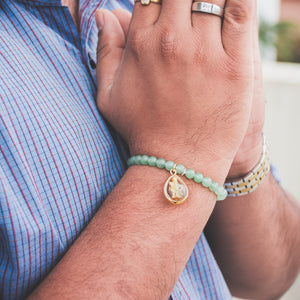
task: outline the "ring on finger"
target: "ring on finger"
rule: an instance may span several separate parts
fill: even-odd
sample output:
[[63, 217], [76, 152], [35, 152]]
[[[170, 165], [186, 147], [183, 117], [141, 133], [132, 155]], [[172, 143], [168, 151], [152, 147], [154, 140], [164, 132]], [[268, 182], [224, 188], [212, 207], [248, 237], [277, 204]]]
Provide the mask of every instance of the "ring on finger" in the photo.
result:
[[215, 4], [204, 2], [193, 2], [192, 7], [192, 12], [200, 12], [204, 13], [211, 14], [218, 16], [222, 18], [224, 15], [224, 9], [219, 6]]
[[162, 0], [135, 0], [135, 3], [139, 2], [142, 4], [140, 5], [147, 6], [151, 4], [149, 3], [161, 4], [162, 2]]

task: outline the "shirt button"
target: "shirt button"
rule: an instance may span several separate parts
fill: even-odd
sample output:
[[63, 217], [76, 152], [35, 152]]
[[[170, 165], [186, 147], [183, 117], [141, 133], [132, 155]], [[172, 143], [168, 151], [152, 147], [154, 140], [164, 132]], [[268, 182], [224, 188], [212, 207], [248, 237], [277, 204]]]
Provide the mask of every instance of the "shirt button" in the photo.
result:
[[91, 57], [89, 53], [88, 54], [89, 62], [90, 66], [92, 69], [96, 69], [96, 63]]

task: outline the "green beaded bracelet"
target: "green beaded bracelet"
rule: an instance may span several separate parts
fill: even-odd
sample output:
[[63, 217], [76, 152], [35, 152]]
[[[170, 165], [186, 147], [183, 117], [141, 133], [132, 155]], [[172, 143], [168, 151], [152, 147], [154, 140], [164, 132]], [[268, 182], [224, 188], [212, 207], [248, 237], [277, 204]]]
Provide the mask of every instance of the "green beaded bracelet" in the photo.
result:
[[184, 165], [180, 164], [176, 164], [172, 161], [166, 161], [161, 158], [159, 159], [154, 156], [140, 155], [129, 157], [128, 162], [128, 166], [137, 165], [146, 165], [159, 168], [161, 169], [165, 169], [171, 173], [171, 175], [166, 182], [164, 186], [164, 193], [168, 201], [174, 204], [180, 204], [184, 202], [188, 197], [188, 188], [184, 182], [177, 174], [184, 176], [188, 179], [200, 184], [216, 194], [218, 200], [224, 200], [227, 196], [227, 192], [225, 188], [212, 180], [212, 179], [208, 177], [204, 177], [203, 174], [196, 172], [192, 169], [186, 169]]

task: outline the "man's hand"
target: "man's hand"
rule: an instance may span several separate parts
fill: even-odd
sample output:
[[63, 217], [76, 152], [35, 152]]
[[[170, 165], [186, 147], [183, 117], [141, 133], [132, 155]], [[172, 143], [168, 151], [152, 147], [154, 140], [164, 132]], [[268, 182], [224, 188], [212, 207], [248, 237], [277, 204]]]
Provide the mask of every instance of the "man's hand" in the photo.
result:
[[254, 84], [252, 106], [248, 127], [244, 138], [236, 154], [231, 166], [228, 176], [230, 178], [239, 178], [250, 172], [260, 160], [262, 153], [262, 135], [265, 117], [265, 101], [264, 96], [261, 63], [261, 59], [259, 47], [257, 24], [257, 20], [256, 16], [253, 22], [254, 26], [253, 35], [253, 55], [254, 77]]
[[[258, 35], [256, 18], [254, 15], [254, 25], [252, 45], [253, 49], [254, 84], [252, 107], [248, 127], [244, 138], [234, 158], [229, 172], [228, 177], [233, 178], [245, 175], [251, 170], [260, 159], [262, 148], [262, 132], [264, 124], [265, 114], [265, 106], [261, 67], [261, 59], [259, 50]], [[127, 34], [131, 18], [131, 15], [128, 11], [119, 9], [121, 10], [116, 10], [111, 13], [108, 11], [103, 11], [107, 18], [111, 18], [115, 19], [112, 14], [117, 18], [123, 30], [121, 30], [117, 23], [113, 22], [111, 24], [115, 24], [115, 29], [111, 30], [109, 36], [110, 43], [112, 43], [116, 46], [111, 48], [116, 54], [111, 53], [111, 55], [116, 55], [116, 59], [115, 64], [110, 64], [111, 72], [110, 72], [112, 76], [110, 81], [114, 79], [116, 73], [124, 53], [125, 44], [127, 38]], [[106, 29], [110, 27], [107, 25]], [[98, 14], [102, 12], [99, 11]]]
[[[234, 158], [228, 176], [232, 178], [242, 176], [249, 172], [255, 165], [258, 162], [261, 155], [262, 145], [262, 132], [264, 124], [265, 114], [265, 108], [262, 77], [261, 66], [261, 59], [259, 50], [258, 35], [256, 18], [254, 15], [254, 22], [253, 38], [252, 42], [253, 52], [254, 82], [253, 97], [251, 114], [247, 130], [242, 142]], [[115, 44], [118, 47], [112, 47], [113, 50], [118, 52], [116, 62], [115, 64], [110, 65], [110, 67], [116, 67], [111, 69], [112, 78], [114, 78], [116, 72], [119, 67], [120, 62], [124, 52], [125, 44], [127, 38], [127, 34], [131, 18], [131, 14], [127, 11], [123, 10], [116, 10], [112, 12], [117, 18], [123, 30], [120, 30], [120, 26], [115, 26], [116, 31], [111, 31], [109, 37], [111, 42]], [[111, 13], [106, 10], [107, 18], [113, 17]]]
[[[208, 240], [232, 294], [240, 298], [253, 299], [278, 299], [289, 287], [293, 282], [299, 271], [300, 265], [299, 253], [300, 249], [300, 208], [295, 199], [280, 187], [270, 173], [261, 185], [253, 193], [235, 198], [228, 198], [224, 201], [217, 204], [210, 218], [205, 231]], [[263, 86], [256, 19], [254, 19], [253, 44], [254, 85], [251, 115], [246, 133], [233, 161], [228, 174], [230, 178], [242, 177], [255, 167], [262, 155], [262, 134], [264, 123], [265, 103], [264, 99]]]
[[[252, 44], [254, 12], [253, 3], [232, 0], [227, 2], [223, 27], [221, 18], [200, 13], [191, 13], [191, 3], [187, 1], [164, 0], [161, 6], [154, 4], [145, 7], [136, 3], [126, 41], [124, 31], [115, 17], [107, 11], [99, 11], [96, 16], [97, 23], [101, 27], [99, 43], [97, 72], [98, 80], [98, 106], [107, 119], [122, 135], [128, 143], [132, 154], [148, 154], [186, 161], [184, 158], [193, 154], [194, 167], [210, 168], [201, 164], [201, 159], [216, 164], [229, 166], [246, 132], [251, 108], [253, 81], [253, 49]], [[222, 174], [217, 178], [222, 181], [227, 174]]]

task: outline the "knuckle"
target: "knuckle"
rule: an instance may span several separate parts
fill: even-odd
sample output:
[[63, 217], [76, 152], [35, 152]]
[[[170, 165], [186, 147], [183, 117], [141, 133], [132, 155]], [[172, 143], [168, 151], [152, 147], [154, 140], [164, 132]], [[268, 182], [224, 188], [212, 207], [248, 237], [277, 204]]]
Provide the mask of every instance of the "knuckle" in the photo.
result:
[[205, 50], [203, 46], [201, 45], [195, 49], [193, 56], [193, 64], [198, 65], [202, 65], [208, 62], [208, 55]]
[[193, 59], [193, 63], [197, 65], [202, 65], [208, 62], [208, 58], [206, 54], [200, 51], [196, 51], [194, 54]]
[[251, 17], [251, 9], [250, 5], [240, 4], [235, 6], [226, 7], [225, 15], [224, 16], [227, 20], [227, 21], [231, 23], [231, 25], [238, 27], [243, 24], [247, 22]]
[[144, 54], [147, 47], [147, 40], [148, 40], [146, 36], [145, 31], [138, 29], [136, 29], [132, 31], [128, 37], [128, 41], [127, 42], [133, 54], [138, 57], [142, 56], [143, 52]]
[[179, 42], [178, 39], [178, 33], [176, 33], [176, 31], [169, 27], [165, 27], [167, 28], [163, 28], [159, 36], [159, 51], [162, 57], [168, 60], [174, 60], [179, 56], [178, 49]]

